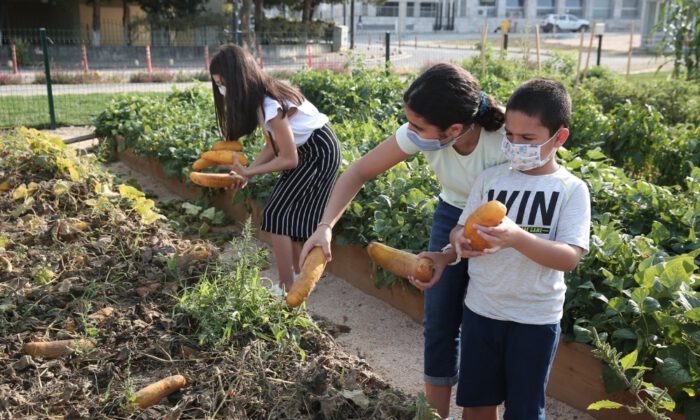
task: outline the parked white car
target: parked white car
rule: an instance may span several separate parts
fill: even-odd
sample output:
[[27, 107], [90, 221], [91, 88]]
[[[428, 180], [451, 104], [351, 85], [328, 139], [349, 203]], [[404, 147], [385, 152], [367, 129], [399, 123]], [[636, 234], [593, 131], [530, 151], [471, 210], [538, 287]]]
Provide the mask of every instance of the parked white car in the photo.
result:
[[578, 32], [579, 31], [588, 31], [590, 28], [590, 23], [588, 20], [582, 19], [572, 15], [564, 15], [548, 14], [541, 23], [540, 26], [543, 32], [550, 32], [555, 29], [557, 32], [570, 31]]

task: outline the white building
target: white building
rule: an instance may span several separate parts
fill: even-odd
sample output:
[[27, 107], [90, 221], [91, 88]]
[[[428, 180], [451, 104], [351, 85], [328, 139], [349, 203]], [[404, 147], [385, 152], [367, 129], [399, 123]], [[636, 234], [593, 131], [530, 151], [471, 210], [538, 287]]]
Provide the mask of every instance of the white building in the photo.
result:
[[[525, 26], [537, 24], [546, 14], [571, 14], [591, 21], [605, 23], [606, 31], [628, 31], [633, 21], [637, 31], [654, 26], [648, 22], [657, 15], [660, 1], [636, 0], [390, 0], [379, 6], [355, 0], [355, 22], [357, 31], [427, 32], [440, 31], [448, 31], [460, 33], [479, 33], [485, 19], [491, 28], [496, 28], [504, 18], [509, 18], [512, 24], [511, 31], [520, 32]], [[330, 20], [342, 24], [345, 16], [345, 23], [349, 25], [349, 6], [321, 4], [316, 11], [316, 18]], [[651, 8], [652, 13], [647, 12], [646, 8]]]

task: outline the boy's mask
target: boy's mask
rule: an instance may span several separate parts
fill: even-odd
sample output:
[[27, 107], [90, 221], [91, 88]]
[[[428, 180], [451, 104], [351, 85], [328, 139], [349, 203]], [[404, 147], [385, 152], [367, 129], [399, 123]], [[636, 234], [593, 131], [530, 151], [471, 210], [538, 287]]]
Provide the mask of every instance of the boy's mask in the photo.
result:
[[219, 91], [222, 96], [226, 96], [226, 86], [222, 85], [219, 85], [218, 88]]
[[521, 171], [525, 171], [541, 167], [551, 160], [556, 150], [554, 150], [544, 159], [541, 158], [541, 148], [546, 144], [556, 137], [559, 131], [557, 131], [553, 136], [541, 144], [536, 145], [528, 144], [514, 144], [504, 135], [502, 140], [501, 147], [504, 154], [509, 161], [513, 169]]

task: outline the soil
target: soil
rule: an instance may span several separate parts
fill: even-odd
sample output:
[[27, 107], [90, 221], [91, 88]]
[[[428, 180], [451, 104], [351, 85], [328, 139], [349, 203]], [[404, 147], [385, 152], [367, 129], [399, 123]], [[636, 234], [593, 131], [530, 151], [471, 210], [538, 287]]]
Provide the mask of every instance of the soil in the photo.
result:
[[[422, 352], [423, 344], [422, 327], [403, 313], [374, 297], [367, 295], [336, 276], [327, 272], [307, 301], [308, 310], [334, 337], [337, 344], [348, 353], [356, 355], [370, 366], [373, 371], [390, 385], [410, 395], [416, 395], [423, 390], [422, 367], [423, 361]], [[107, 165], [108, 169], [121, 176], [123, 180], [134, 179], [147, 195], [161, 202], [165, 202], [179, 198], [162, 185], [132, 170], [120, 161]], [[552, 398], [548, 398], [546, 412], [548, 418], [566, 420], [572, 419], [593, 420], [591, 416]], [[65, 127], [55, 134], [64, 138], [82, 135], [89, 131], [91, 127], [81, 127], [71, 128]], [[271, 267], [260, 274], [268, 281], [276, 283], [276, 267], [270, 250]], [[450, 414], [458, 418], [462, 408], [456, 407], [453, 396]], [[77, 143], [75, 147], [86, 147], [90, 142]], [[261, 246], [270, 248], [267, 244], [257, 242]], [[227, 258], [225, 252], [221, 256]]]

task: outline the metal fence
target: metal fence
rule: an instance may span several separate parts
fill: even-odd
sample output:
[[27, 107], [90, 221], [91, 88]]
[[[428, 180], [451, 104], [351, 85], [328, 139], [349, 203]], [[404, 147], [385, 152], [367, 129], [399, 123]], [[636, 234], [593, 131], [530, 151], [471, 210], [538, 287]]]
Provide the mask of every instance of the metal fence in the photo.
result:
[[[145, 45], [111, 45], [91, 46], [85, 33], [65, 31], [40, 30], [2, 31], [0, 52], [0, 128], [24, 125], [42, 127], [58, 125], [88, 125], [114, 95], [121, 93], [137, 93], [141, 95], [155, 95], [170, 92], [174, 86], [185, 89], [198, 81], [209, 81], [208, 63], [217, 46], [232, 40], [230, 32], [201, 28], [188, 38], [182, 33], [168, 34], [168, 42], [152, 42]], [[416, 72], [436, 62], [461, 62], [480, 53], [481, 40], [478, 35], [425, 33], [412, 34], [360, 31], [355, 33], [351, 41], [338, 34], [332, 38], [314, 36], [304, 33], [268, 33], [257, 37], [253, 34], [239, 34], [239, 41], [247, 46], [264, 69], [275, 77], [283, 77], [290, 72], [311, 68], [339, 71], [359, 67], [389, 67], [396, 72]], [[519, 34], [509, 39], [502, 34], [489, 31], [481, 36], [496, 52], [500, 51], [510, 58], [535, 60], [535, 34]], [[555, 50], [547, 42], [569, 43], [558, 48], [575, 55], [580, 44], [592, 50], [591, 67], [602, 58], [594, 51], [598, 46], [605, 47], [605, 40], [598, 38], [590, 39], [590, 34], [584, 34], [585, 42], [579, 42], [579, 34], [544, 34], [540, 58], [545, 61]], [[618, 51], [604, 49], [601, 63], [621, 72], [625, 71], [628, 54], [623, 48]], [[650, 57], [642, 57], [631, 69], [655, 69], [659, 64]], [[151, 34], [151, 42], [159, 38]]]

